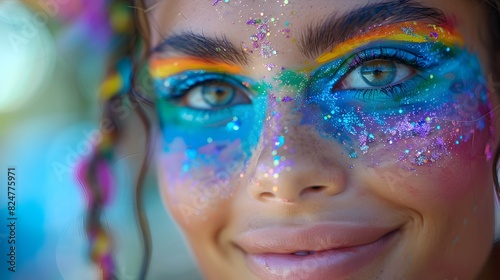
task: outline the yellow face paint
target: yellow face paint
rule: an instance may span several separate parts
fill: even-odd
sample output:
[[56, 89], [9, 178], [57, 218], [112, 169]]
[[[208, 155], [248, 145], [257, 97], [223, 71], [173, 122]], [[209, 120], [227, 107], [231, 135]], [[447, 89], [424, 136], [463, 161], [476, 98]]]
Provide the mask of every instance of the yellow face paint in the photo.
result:
[[336, 46], [330, 51], [322, 55], [316, 59], [316, 63], [324, 63], [335, 59], [367, 44], [377, 40], [385, 40], [417, 43], [432, 42], [440, 42], [446, 45], [454, 45], [456, 44], [463, 45], [463, 41], [459, 35], [455, 32], [442, 27], [437, 26], [433, 24], [429, 24], [414, 22], [404, 22], [375, 28], [347, 40]]
[[191, 70], [202, 70], [214, 72], [221, 72], [234, 74], [238, 74], [242, 72], [242, 70], [240, 67], [219, 62], [215, 62], [199, 59], [188, 57], [182, 57], [178, 58], [154, 58], [150, 61], [149, 70], [152, 77], [162, 79], [184, 71]]

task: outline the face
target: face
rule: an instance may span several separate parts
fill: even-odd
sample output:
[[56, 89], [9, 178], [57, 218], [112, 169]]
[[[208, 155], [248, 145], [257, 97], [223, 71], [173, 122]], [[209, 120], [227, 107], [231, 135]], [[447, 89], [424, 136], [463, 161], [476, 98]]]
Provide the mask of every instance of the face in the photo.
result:
[[473, 278], [479, 273], [488, 256], [493, 240], [493, 211], [492, 152], [496, 146], [491, 111], [496, 102], [488, 89], [488, 59], [478, 31], [488, 28], [480, 19], [487, 17], [475, 1], [460, 1], [393, 1], [375, 4], [371, 1], [232, 1], [159, 1], [149, 13], [154, 51], [149, 60], [149, 71], [155, 82], [159, 135], [156, 161], [160, 192], [166, 206], [183, 230], [207, 279], [348, 279], [444, 278]]

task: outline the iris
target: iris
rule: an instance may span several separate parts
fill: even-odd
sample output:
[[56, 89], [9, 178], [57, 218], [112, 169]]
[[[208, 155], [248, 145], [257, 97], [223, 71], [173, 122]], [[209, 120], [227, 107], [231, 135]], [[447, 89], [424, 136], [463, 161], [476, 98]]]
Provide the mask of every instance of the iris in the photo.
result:
[[391, 84], [395, 80], [397, 72], [396, 64], [392, 61], [386, 60], [376, 60], [370, 61], [365, 63], [360, 69], [360, 73], [363, 79], [367, 84], [371, 86], [378, 87], [385, 86]]
[[217, 81], [213, 81], [199, 86], [201, 88], [203, 99], [210, 105], [214, 107], [224, 106], [229, 104], [234, 99], [236, 92], [233, 86]]

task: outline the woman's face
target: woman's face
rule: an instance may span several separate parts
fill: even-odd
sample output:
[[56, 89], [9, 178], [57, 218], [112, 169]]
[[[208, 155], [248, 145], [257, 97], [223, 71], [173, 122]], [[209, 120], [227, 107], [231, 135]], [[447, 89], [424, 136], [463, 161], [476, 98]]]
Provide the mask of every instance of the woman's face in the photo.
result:
[[149, 12], [153, 46], [158, 46], [149, 61], [150, 74], [155, 78], [158, 116], [161, 134], [156, 155], [161, 195], [170, 212], [182, 228], [206, 277], [212, 279], [329, 279], [353, 278], [374, 279], [454, 278], [469, 279], [477, 275], [487, 258], [493, 239], [493, 185], [491, 173], [493, 149], [496, 145], [490, 112], [496, 102], [488, 89], [488, 59], [481, 38], [486, 32], [484, 7], [473, 1], [393, 1], [384, 2], [339, 0], [289, 1], [201, 1], [159, 1]]

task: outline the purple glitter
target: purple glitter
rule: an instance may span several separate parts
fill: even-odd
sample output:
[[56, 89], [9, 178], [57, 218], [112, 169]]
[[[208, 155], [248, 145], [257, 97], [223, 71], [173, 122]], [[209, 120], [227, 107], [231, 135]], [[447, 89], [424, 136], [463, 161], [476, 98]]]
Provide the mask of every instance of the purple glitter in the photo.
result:
[[282, 102], [289, 102], [293, 101], [293, 98], [289, 96], [286, 96], [282, 98]]
[[[257, 20], [253, 19], [250, 19], [246, 21], [246, 24], [249, 25], [253, 25], [257, 24]], [[220, 1], [222, 0], [218, 0]]]
[[279, 32], [280, 32], [285, 35], [286, 35], [286, 38], [290, 38], [290, 29], [288, 28], [284, 29], [280, 29]]
[[270, 29], [267, 23], [268, 22], [267, 18], [262, 19], [255, 19], [251, 18], [246, 21], [246, 25], [256, 26], [257, 32], [249, 37], [252, 42], [252, 46], [256, 49], [260, 48], [259, 52], [262, 57], [266, 58], [270, 58], [274, 54], [276, 54], [276, 52], [267, 39], [270, 33]]

